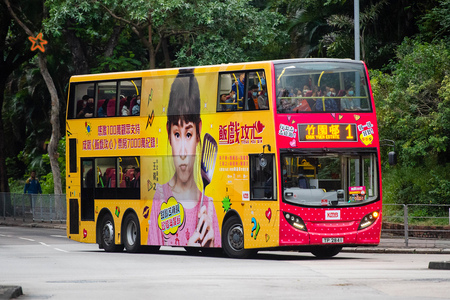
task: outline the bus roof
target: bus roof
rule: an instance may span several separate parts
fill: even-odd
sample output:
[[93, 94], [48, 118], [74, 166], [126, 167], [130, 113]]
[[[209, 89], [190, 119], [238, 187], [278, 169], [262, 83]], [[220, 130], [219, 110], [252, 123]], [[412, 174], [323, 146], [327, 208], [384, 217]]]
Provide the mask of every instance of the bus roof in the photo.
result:
[[236, 66], [242, 70], [267, 67], [272, 64], [276, 65], [281, 64], [299, 63], [306, 62], [344, 62], [349, 63], [362, 64], [362, 61], [356, 61], [349, 59], [310, 58], [298, 58], [296, 59], [290, 59], [270, 61], [262, 61], [246, 62], [211, 65], [177, 68], [157, 69], [153, 69], [132, 71], [116, 72], [92, 74], [75, 75], [70, 78], [70, 82], [79, 82], [102, 79], [100, 80], [114, 80], [126, 78], [136, 78], [152, 76], [173, 75], [177, 74], [180, 69], [194, 69], [198, 72], [205, 72], [212, 71], [217, 72], [228, 71], [231, 69], [236, 70]]

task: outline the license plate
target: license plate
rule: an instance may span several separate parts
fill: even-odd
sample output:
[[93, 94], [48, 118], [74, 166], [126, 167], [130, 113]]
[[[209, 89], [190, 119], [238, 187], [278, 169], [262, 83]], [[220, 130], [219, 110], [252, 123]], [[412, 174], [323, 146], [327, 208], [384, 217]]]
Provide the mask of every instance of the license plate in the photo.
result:
[[326, 244], [331, 243], [344, 243], [344, 238], [342, 237], [338, 237], [340, 238], [322, 238], [322, 243]]

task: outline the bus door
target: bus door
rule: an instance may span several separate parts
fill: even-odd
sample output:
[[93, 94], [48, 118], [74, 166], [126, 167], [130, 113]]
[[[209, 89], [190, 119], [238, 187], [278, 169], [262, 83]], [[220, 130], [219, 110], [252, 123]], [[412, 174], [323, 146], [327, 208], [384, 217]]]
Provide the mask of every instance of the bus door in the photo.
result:
[[245, 244], [245, 248], [260, 248], [278, 246], [279, 234], [279, 207], [277, 199], [277, 176], [275, 160], [275, 154], [257, 154], [249, 155], [250, 182], [249, 201], [245, 203], [244, 215], [243, 220], [244, 224]]
[[96, 175], [95, 162], [93, 158], [85, 158], [81, 160], [82, 170], [81, 177], [82, 182], [81, 193], [81, 202], [80, 206], [81, 218], [82, 221], [94, 221], [94, 193], [96, 185]]

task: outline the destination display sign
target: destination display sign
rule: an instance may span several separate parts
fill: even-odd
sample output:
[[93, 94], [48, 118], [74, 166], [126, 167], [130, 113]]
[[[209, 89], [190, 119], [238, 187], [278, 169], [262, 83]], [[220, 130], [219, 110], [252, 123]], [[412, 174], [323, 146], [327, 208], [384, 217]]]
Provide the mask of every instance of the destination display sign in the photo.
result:
[[356, 124], [319, 124], [316, 123], [312, 124], [298, 124], [299, 140], [300, 142], [309, 141], [357, 141]]

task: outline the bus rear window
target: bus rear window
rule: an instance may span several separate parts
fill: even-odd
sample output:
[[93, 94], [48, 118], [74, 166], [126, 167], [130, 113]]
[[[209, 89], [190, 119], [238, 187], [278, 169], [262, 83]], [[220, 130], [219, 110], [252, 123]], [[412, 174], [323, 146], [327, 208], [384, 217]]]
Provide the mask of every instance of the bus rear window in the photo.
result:
[[117, 81], [101, 81], [85, 83], [71, 83], [67, 119], [82, 118], [105, 117], [140, 115], [140, 104], [141, 79], [129, 79]]
[[364, 64], [345, 62], [315, 62], [305, 62], [275, 65], [276, 78], [277, 104], [277, 113], [303, 113], [326, 112], [368, 112], [372, 110], [370, 95]]

